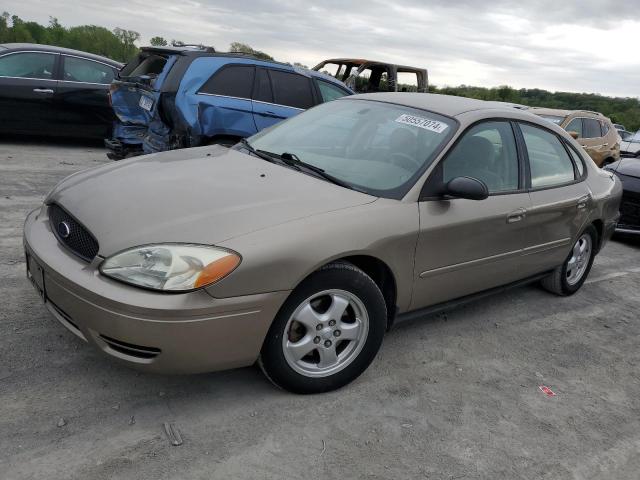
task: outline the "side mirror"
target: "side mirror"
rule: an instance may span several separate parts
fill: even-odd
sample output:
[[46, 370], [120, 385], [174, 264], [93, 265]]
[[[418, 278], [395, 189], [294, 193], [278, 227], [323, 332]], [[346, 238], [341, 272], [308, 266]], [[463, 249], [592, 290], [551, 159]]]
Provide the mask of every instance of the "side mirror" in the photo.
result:
[[454, 178], [446, 184], [444, 194], [454, 197], [475, 200], [485, 200], [489, 195], [488, 186], [483, 182], [475, 178], [463, 176]]
[[575, 131], [568, 131], [568, 133], [572, 138], [577, 139], [579, 138], [579, 133]]

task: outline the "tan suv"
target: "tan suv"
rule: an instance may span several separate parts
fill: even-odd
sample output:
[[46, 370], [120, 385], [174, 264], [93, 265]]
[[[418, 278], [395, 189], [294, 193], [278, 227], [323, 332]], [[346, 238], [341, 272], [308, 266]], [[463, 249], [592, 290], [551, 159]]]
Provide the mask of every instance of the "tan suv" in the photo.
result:
[[558, 125], [571, 134], [582, 146], [597, 165], [601, 167], [620, 158], [620, 139], [617, 131], [609, 119], [600, 113], [596, 112], [580, 110], [567, 110], [543, 108], [531, 108], [529, 111]]

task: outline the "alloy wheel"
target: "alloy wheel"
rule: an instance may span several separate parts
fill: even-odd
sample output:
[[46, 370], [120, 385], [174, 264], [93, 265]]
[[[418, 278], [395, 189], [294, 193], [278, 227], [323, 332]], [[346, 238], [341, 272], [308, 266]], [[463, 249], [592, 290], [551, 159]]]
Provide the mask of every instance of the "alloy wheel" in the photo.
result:
[[287, 322], [282, 341], [284, 356], [289, 366], [297, 372], [308, 377], [324, 377], [335, 374], [349, 365], [358, 355], [366, 342], [369, 326], [369, 317], [363, 302], [353, 293], [343, 290], [326, 290], [315, 294], [302, 302], [296, 309]]

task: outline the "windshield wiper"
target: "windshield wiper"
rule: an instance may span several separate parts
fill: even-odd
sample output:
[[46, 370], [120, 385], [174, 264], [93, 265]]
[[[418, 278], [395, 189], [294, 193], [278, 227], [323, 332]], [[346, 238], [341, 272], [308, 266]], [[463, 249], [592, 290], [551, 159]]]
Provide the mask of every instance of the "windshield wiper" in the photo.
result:
[[283, 162], [290, 166], [300, 170], [303, 169], [309, 171], [330, 182], [348, 189], [356, 190], [360, 191], [348, 183], [341, 180], [328, 173], [323, 169], [314, 165], [305, 162], [299, 159], [297, 155], [287, 152], [283, 152], [279, 157]]
[[250, 153], [254, 155], [271, 163], [277, 163], [274, 156], [268, 153], [260, 150], [256, 150], [246, 139], [241, 139], [240, 142]]
[[310, 172], [316, 176], [342, 187], [365, 193], [367, 193], [339, 179], [328, 173], [323, 169], [314, 165], [305, 162], [301, 160], [295, 154], [287, 152], [280, 154], [254, 148], [245, 138], [239, 142], [253, 154], [272, 163], [281, 163], [286, 165], [299, 171], [305, 171]]

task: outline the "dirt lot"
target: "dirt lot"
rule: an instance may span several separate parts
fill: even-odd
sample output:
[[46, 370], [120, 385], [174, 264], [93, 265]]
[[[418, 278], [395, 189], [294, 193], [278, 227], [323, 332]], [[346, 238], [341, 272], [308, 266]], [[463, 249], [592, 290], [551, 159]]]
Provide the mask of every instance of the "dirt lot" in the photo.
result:
[[[587, 285], [572, 298], [557, 298], [534, 286], [521, 288], [442, 314], [396, 328], [387, 337], [377, 360], [357, 382], [339, 391], [317, 396], [295, 396], [273, 388], [255, 368], [195, 376], [152, 376], [120, 366], [85, 345], [50, 317], [25, 277], [21, 235], [23, 218], [61, 178], [78, 170], [107, 162], [102, 148], [92, 145], [36, 143], [13, 139], [0, 139], [0, 479], [237, 479], [252, 478], [485, 479], [639, 479], [640, 460], [640, 243], [612, 241], [597, 259]], [[163, 430], [163, 422], [174, 422], [185, 442], [172, 447]], [[538, 386], [547, 385], [558, 395], [547, 398]]]

